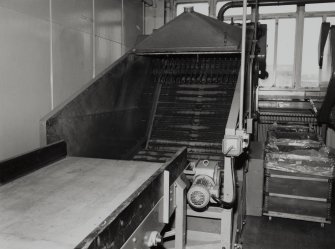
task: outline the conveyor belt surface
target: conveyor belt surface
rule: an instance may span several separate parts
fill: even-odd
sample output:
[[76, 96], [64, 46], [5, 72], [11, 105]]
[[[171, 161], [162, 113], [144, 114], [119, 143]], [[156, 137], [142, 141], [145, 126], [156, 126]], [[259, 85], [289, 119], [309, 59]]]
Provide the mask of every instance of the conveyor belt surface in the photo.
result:
[[204, 159], [220, 160], [222, 158], [221, 143], [224, 136], [225, 128], [238, 76], [240, 63], [240, 55], [187, 55], [182, 56], [178, 56], [169, 56], [157, 59], [153, 70], [155, 82], [160, 89], [156, 112], [155, 112], [149, 141], [146, 149], [140, 151], [134, 156], [134, 160], [157, 161], [161, 162], [165, 161], [182, 146], [188, 146], [188, 159], [195, 160], [199, 158]]
[[124, 201], [144, 183], [162, 164], [156, 163], [140, 162], [68, 157], [64, 159], [0, 187], [0, 249], [72, 249], [91, 232]]

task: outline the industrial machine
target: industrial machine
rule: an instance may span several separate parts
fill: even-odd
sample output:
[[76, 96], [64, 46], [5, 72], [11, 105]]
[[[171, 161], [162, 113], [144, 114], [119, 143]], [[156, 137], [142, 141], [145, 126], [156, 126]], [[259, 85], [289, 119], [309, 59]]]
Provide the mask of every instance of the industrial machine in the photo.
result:
[[[248, 144], [249, 140], [245, 122], [248, 117], [248, 125], [252, 123], [252, 100], [255, 93], [255, 77], [250, 77], [256, 72], [258, 78], [265, 74], [265, 43], [258, 43], [256, 38], [266, 39], [266, 27], [255, 22], [247, 25], [228, 24], [197, 13], [191, 8], [186, 8], [184, 13], [149, 36], [140, 37], [135, 47], [85, 86], [76, 94], [55, 109], [41, 120], [41, 144], [47, 147], [11, 161], [4, 162], [8, 170], [1, 175], [4, 184], [22, 175], [30, 174], [21, 179], [38, 177], [38, 171], [30, 173], [40, 167], [48, 171], [56, 167], [54, 161], [60, 170], [67, 166], [70, 174], [79, 170], [84, 176], [89, 178], [101, 173], [97, 169], [90, 177], [83, 167], [87, 160], [99, 166], [100, 170], [110, 164], [110, 169], [120, 166], [119, 159], [129, 163], [122, 166], [130, 169], [134, 165], [147, 163], [148, 167], [163, 165], [142, 184], [109, 215], [100, 220], [95, 221], [96, 227], [88, 232], [92, 226], [88, 226], [82, 239], [75, 248], [152, 248], [162, 241], [162, 237], [175, 236], [177, 248], [185, 248], [185, 221], [187, 213], [196, 216], [205, 210], [202, 214], [206, 216], [206, 210], [215, 207], [221, 223], [221, 248], [231, 248], [237, 228], [237, 219], [233, 219], [237, 196], [235, 180], [235, 158], [241, 155]], [[190, 183], [187, 194], [185, 190], [189, 183], [183, 172], [188, 173], [192, 164]], [[166, 224], [174, 224], [174, 229], [160, 234]], [[34, 159], [32, 165], [23, 165], [26, 157]], [[51, 178], [62, 172], [53, 171], [47, 176]], [[83, 158], [77, 167], [73, 157]], [[116, 174], [113, 181], [121, 180], [124, 176]], [[45, 159], [49, 155], [54, 155], [53, 160]], [[186, 208], [186, 196], [191, 209]], [[175, 223], [170, 218], [175, 212]], [[44, 240], [44, 234], [35, 238]], [[97, 158], [95, 162], [84, 158]], [[250, 126], [248, 133], [253, 132]], [[243, 182], [243, 177], [237, 180]]]
[[[3, 186], [22, 175], [34, 177], [40, 166], [49, 169], [48, 164], [57, 162], [64, 167], [66, 160], [70, 160], [69, 167], [80, 172], [89, 179], [96, 174], [108, 177], [112, 168], [130, 168], [137, 164], [157, 169], [144, 175], [145, 181], [137, 186], [135, 192], [127, 193], [120, 203], [107, 215], [94, 221], [94, 226], [88, 226], [83, 234], [78, 235], [82, 240], [74, 245], [76, 249], [121, 248], [153, 248], [162, 242], [163, 238], [175, 236], [175, 248], [185, 248], [186, 216], [216, 219], [221, 221], [220, 248], [231, 249], [237, 241], [243, 227], [245, 211], [245, 159], [243, 155], [251, 139], [264, 137], [269, 124], [293, 117], [290, 123], [306, 123], [316, 127], [315, 115], [310, 110], [311, 101], [306, 102], [305, 94], [298, 99], [294, 97], [295, 102], [287, 105], [289, 109], [278, 113], [278, 109], [283, 109], [279, 102], [283, 102], [279, 95], [257, 89], [258, 78], [267, 78], [266, 65], [266, 48], [267, 26], [259, 23], [257, 15], [259, 5], [278, 5], [282, 1], [249, 1], [248, 5], [253, 7], [254, 14], [250, 23], [246, 24], [246, 13], [247, 1], [228, 4], [220, 11], [218, 20], [197, 13], [191, 8], [186, 8], [185, 12], [149, 36], [139, 37], [137, 44], [130, 51], [41, 120], [41, 139], [42, 149], [3, 163], [6, 169], [0, 176]], [[222, 23], [225, 9], [238, 6], [244, 6], [243, 25]], [[93, 164], [106, 166], [107, 171], [88, 173], [82, 168], [75, 168], [71, 162], [79, 157], [85, 165], [85, 158]], [[119, 170], [112, 180], [118, 182], [125, 176]], [[34, 159], [32, 164], [24, 165], [26, 157]], [[0, 197], [6, 195], [6, 189], [0, 186]], [[306, 107], [297, 115], [292, 113], [302, 106]], [[283, 4], [296, 4], [300, 1], [283, 1]], [[20, 189], [20, 185], [14, 180], [14, 186]], [[57, 172], [48, 176], [56, 178]], [[133, 180], [141, 174], [134, 173]], [[171, 230], [163, 230], [172, 226]]]
[[187, 182], [183, 177], [183, 171], [187, 165], [187, 149], [181, 149], [165, 164], [155, 163], [99, 159], [95, 158], [72, 157], [68, 155], [65, 141], [61, 141], [2, 162], [1, 161], [0, 188], [0, 194], [2, 201], [0, 206], [1, 212], [0, 239], [2, 248], [10, 249], [21, 248], [67, 248], [151, 248], [161, 242], [160, 232], [168, 223], [173, 213], [178, 217], [174, 230], [176, 238], [176, 248], [183, 248], [185, 244], [185, 190]]
[[[195, 210], [194, 216], [210, 207], [216, 207], [221, 224], [221, 247], [230, 248], [237, 229], [242, 230], [242, 212], [238, 218], [233, 219], [237, 198], [244, 198], [237, 193], [235, 181], [240, 181], [243, 187], [243, 169], [235, 180], [235, 157], [240, 156], [248, 145], [249, 135], [252, 131], [253, 101], [257, 78], [266, 75], [265, 66], [266, 26], [255, 22], [247, 25], [228, 24], [194, 12], [193, 8], [186, 8], [184, 13], [149, 36], [140, 37], [135, 47], [102, 73], [70, 99], [47, 115], [41, 122], [41, 144], [49, 144], [61, 140], [66, 140], [69, 156], [75, 156], [165, 163], [182, 147], [187, 147], [187, 160], [195, 165], [190, 181], [192, 185], [187, 194], [189, 206]], [[248, 134], [245, 126], [248, 119]], [[256, 77], [250, 77], [256, 73]]]
[[189, 189], [187, 195], [187, 199], [190, 206], [196, 210], [202, 210], [208, 207], [209, 203], [217, 203], [220, 198], [221, 175], [218, 163], [216, 162], [211, 162], [207, 160], [203, 160], [196, 165], [194, 165], [194, 174], [192, 186]]

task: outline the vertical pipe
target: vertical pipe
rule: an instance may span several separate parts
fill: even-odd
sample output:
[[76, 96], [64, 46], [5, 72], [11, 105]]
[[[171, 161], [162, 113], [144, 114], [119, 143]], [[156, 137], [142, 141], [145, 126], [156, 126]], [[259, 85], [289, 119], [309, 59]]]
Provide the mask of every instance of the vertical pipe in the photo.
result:
[[209, 8], [209, 15], [210, 17], [214, 17], [215, 18], [216, 16], [216, 12], [215, 14], [216, 10], [216, 1], [214, 0], [208, 0]]
[[249, 64], [248, 70], [249, 73], [248, 78], [249, 76], [248, 83], [249, 83], [248, 90], [249, 94], [248, 99], [248, 118], [251, 119], [252, 119], [252, 107], [253, 101], [252, 103], [253, 93], [253, 65], [254, 63], [252, 59]]
[[278, 45], [278, 35], [279, 21], [278, 16], [275, 20], [275, 29], [274, 52], [273, 68], [274, 74], [274, 79], [273, 86], [276, 86], [277, 72], [277, 61]]
[[145, 4], [143, 1], [142, 6], [142, 34], [145, 35], [146, 33], [146, 20], [145, 22], [146, 18], [146, 13]]
[[297, 19], [296, 27], [295, 46], [295, 51], [294, 56], [295, 54], [294, 61], [294, 81], [295, 83], [294, 88], [300, 88], [301, 86], [301, 82], [302, 62], [303, 42], [304, 28], [304, 17], [305, 7], [303, 6], [298, 6], [297, 11], [298, 12]]
[[[223, 200], [228, 203], [233, 201], [234, 200], [235, 190], [235, 186], [233, 177], [234, 177], [233, 170], [234, 172], [234, 158], [230, 157], [224, 157], [224, 168], [223, 191]], [[234, 226], [233, 221], [233, 209], [231, 208], [229, 209], [222, 209], [221, 214], [221, 248], [231, 249], [232, 248], [231, 243], [232, 245], [233, 229]]]
[[240, 102], [239, 121], [239, 129], [242, 130], [243, 128], [243, 113], [244, 93], [245, 73], [245, 69], [246, 49], [246, 24], [247, 4], [247, 0], [243, 0], [243, 15], [242, 34], [242, 45], [241, 64], [241, 81], [240, 98]]
[[121, 11], [121, 53], [123, 56], [124, 52], [125, 41], [124, 32], [124, 0], [122, 0]]
[[52, 0], [49, 0], [49, 33], [50, 51], [50, 98], [51, 110], [55, 109], [54, 108], [54, 89], [53, 70], [53, 27], [52, 4]]
[[[318, 75], [318, 83], [319, 81], [318, 87], [319, 87], [323, 84], [321, 83], [322, 81], [322, 75], [323, 69], [321, 68], [319, 68]], [[326, 22], [327, 20], [327, 15], [323, 15], [322, 18], [322, 22]]]
[[92, 40], [92, 64], [93, 68], [92, 73], [92, 78], [95, 78], [96, 74], [96, 35], [95, 18], [95, 0], [92, 0]]

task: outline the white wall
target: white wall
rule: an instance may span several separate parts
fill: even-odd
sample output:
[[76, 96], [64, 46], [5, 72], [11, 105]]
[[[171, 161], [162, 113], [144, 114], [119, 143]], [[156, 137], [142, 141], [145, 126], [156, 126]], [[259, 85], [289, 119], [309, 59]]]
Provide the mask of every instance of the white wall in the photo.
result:
[[122, 53], [133, 46], [137, 35], [143, 33], [143, 3], [139, 0], [0, 0], [0, 54], [0, 160], [34, 149], [39, 147], [39, 120], [54, 107], [62, 102], [75, 92], [84, 84], [121, 56]]
[[154, 0], [154, 5], [152, 6], [147, 6], [145, 9], [145, 34], [151, 34], [153, 31], [154, 30], [159, 28], [163, 26], [164, 24], [164, 19], [165, 11], [164, 13], [165, 1], [163, 0]]

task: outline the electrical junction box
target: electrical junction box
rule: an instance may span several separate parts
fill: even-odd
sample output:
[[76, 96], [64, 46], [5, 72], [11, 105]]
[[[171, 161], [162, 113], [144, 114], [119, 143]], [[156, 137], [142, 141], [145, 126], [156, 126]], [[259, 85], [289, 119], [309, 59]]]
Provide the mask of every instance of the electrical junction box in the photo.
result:
[[243, 139], [241, 136], [235, 135], [225, 135], [225, 136], [223, 140], [223, 154], [227, 156], [238, 156], [242, 154], [243, 150]]

